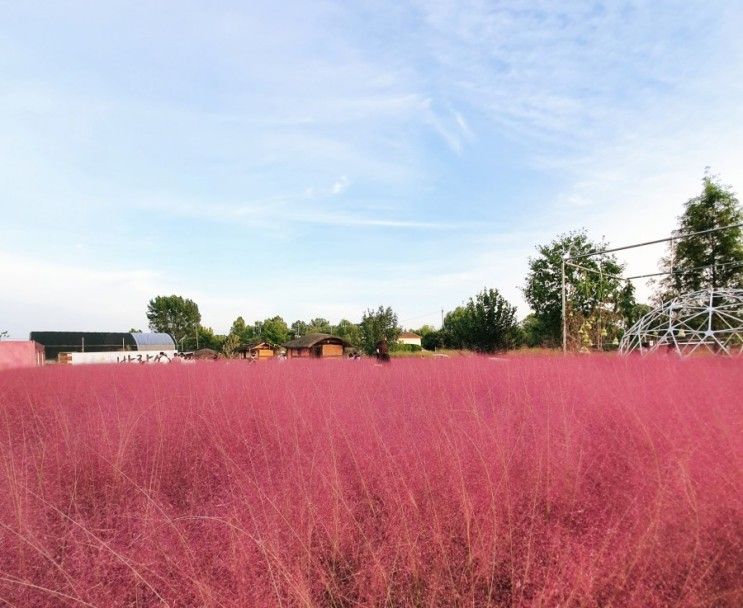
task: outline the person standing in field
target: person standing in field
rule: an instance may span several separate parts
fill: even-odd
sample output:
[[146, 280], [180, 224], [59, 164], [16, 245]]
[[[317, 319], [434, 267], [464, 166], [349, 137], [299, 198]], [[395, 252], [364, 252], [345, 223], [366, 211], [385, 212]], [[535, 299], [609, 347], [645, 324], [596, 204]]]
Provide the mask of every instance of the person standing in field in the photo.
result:
[[389, 349], [387, 341], [383, 338], [377, 342], [376, 347], [376, 353], [377, 361], [381, 363], [389, 363], [390, 361]]

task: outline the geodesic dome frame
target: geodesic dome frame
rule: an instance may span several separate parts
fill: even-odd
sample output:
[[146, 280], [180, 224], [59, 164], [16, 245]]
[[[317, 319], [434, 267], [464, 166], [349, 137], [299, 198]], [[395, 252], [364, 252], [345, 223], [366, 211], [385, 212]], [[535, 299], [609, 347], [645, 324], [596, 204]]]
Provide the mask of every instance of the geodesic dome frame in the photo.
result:
[[620, 344], [620, 353], [638, 352], [645, 354], [661, 350], [673, 350], [680, 355], [688, 355], [698, 351], [707, 351], [719, 354], [734, 355], [743, 355], [743, 289], [706, 289], [685, 294], [667, 301], [638, 320], [624, 335]]

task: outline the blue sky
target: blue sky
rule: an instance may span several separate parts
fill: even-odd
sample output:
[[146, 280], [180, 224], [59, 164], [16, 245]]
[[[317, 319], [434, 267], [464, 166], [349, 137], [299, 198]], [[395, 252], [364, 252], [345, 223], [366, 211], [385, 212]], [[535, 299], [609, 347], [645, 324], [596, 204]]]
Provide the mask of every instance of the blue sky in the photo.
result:
[[[153, 295], [177, 293], [196, 299], [206, 324], [223, 333], [238, 314], [250, 321], [279, 313], [288, 321], [315, 317], [359, 319], [364, 308], [391, 304], [406, 327], [440, 320], [439, 310], [452, 308], [484, 286], [496, 287], [526, 314], [520, 289], [533, 248], [564, 231], [582, 226], [617, 245], [668, 234], [685, 200], [697, 193], [706, 165], [740, 192], [743, 185], [743, 11], [737, 2], [370, 2], [0, 2], [0, 328], [21, 339], [32, 329], [123, 330], [146, 326], [145, 305]], [[661, 249], [637, 252], [625, 258], [633, 271], [654, 271]]]

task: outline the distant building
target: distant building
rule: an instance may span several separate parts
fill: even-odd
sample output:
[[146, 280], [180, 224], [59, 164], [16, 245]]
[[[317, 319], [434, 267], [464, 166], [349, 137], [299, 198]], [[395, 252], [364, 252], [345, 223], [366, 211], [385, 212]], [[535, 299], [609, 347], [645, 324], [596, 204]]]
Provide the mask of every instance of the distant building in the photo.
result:
[[30, 339], [44, 345], [46, 360], [57, 360], [60, 354], [75, 352], [103, 352], [126, 351], [164, 351], [175, 350], [175, 344], [170, 335], [163, 333], [95, 332], [31, 331]]
[[397, 341], [398, 343], [412, 345], [421, 346], [421, 336], [413, 332], [406, 331], [401, 333]]
[[255, 358], [264, 359], [273, 357], [275, 354], [275, 347], [270, 343], [262, 341], [255, 343], [242, 345], [235, 350], [239, 358]]
[[44, 365], [44, 346], [31, 340], [27, 341], [20, 341], [8, 340], [6, 341], [0, 341], [0, 371], [4, 370], [33, 367]]
[[322, 358], [343, 357], [345, 348], [350, 347], [350, 343], [342, 338], [328, 334], [322, 333], [312, 333], [295, 339], [288, 342], [283, 345], [286, 349], [288, 358]]

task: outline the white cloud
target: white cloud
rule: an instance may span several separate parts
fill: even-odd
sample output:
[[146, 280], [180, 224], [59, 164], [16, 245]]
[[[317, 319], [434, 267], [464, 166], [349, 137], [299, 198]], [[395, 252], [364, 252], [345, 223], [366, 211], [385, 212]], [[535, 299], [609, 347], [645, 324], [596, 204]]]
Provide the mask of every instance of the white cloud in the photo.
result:
[[341, 194], [343, 192], [348, 188], [350, 184], [350, 180], [345, 176], [341, 176], [338, 180], [335, 181], [331, 189], [332, 194], [337, 195]]
[[[274, 8], [257, 3], [227, 10], [183, 7], [176, 24], [169, 9], [159, 7], [112, 12], [102, 6], [79, 12], [58, 10], [44, 46], [18, 36], [3, 57], [10, 67], [0, 99], [0, 179], [5, 185], [4, 212], [14, 234], [38, 236], [42, 223], [26, 228], [28, 209], [51, 225], [49, 235], [65, 228], [91, 257], [89, 265], [10, 253], [0, 258], [0, 284], [13, 286], [0, 311], [18, 327], [46, 322], [99, 328], [142, 323], [143, 303], [155, 293], [174, 291], [199, 298], [207, 322], [221, 332], [238, 313], [257, 318], [278, 312], [288, 317], [335, 314], [354, 317], [377, 300], [397, 306], [401, 317], [456, 304], [484, 285], [497, 287], [524, 309], [519, 289], [533, 246], [571, 228], [584, 227], [618, 245], [668, 234], [684, 200], [696, 193], [706, 164], [743, 192], [743, 86], [733, 70], [742, 63], [741, 16], [732, 2], [708, 1], [599, 4], [464, 0], [427, 0], [370, 8], [359, 18], [358, 7], [333, 2], [298, 4], [279, 18]], [[195, 292], [190, 287], [207, 282], [184, 265], [179, 281], [168, 272], [124, 270], [107, 273], [94, 263], [95, 250], [81, 236], [104, 225], [122, 229], [106, 236], [125, 251], [134, 218], [163, 222], [162, 237], [181, 220], [204, 220], [203, 238], [219, 244], [221, 227], [237, 226], [279, 248], [296, 233], [329, 226], [385, 239], [389, 229], [406, 238], [401, 258], [358, 270], [360, 277], [342, 268], [289, 268], [280, 280], [302, 287], [303, 298], [289, 305], [281, 296], [286, 285], [267, 275], [253, 277], [262, 289], [236, 295], [217, 286]], [[477, 190], [500, 160], [516, 155], [513, 191], [519, 179], [549, 182], [531, 216], [511, 213], [519, 194], [500, 197], [502, 222], [479, 222], [481, 210], [466, 199], [483, 200], [489, 193]], [[451, 202], [441, 172], [474, 170], [472, 189]], [[659, 251], [626, 255], [632, 271], [653, 270]], [[458, 243], [439, 252], [418, 244], [440, 232]], [[128, 24], [129, 45], [106, 45], [105, 34]], [[138, 59], [138, 70], [111, 69]], [[33, 10], [20, 3], [21, 25]], [[475, 149], [493, 162], [468, 157]], [[504, 223], [516, 238], [502, 237]], [[269, 293], [265, 300], [253, 298], [256, 291]]]
[[144, 316], [145, 303], [157, 293], [168, 292], [168, 281], [154, 271], [138, 269], [97, 269], [94, 259], [84, 265], [69, 265], [12, 253], [0, 251], [0, 282], [3, 286], [3, 297], [0, 301], [0, 320], [15, 338], [27, 338], [28, 331], [53, 329], [126, 331], [133, 325], [140, 327], [146, 323]]

